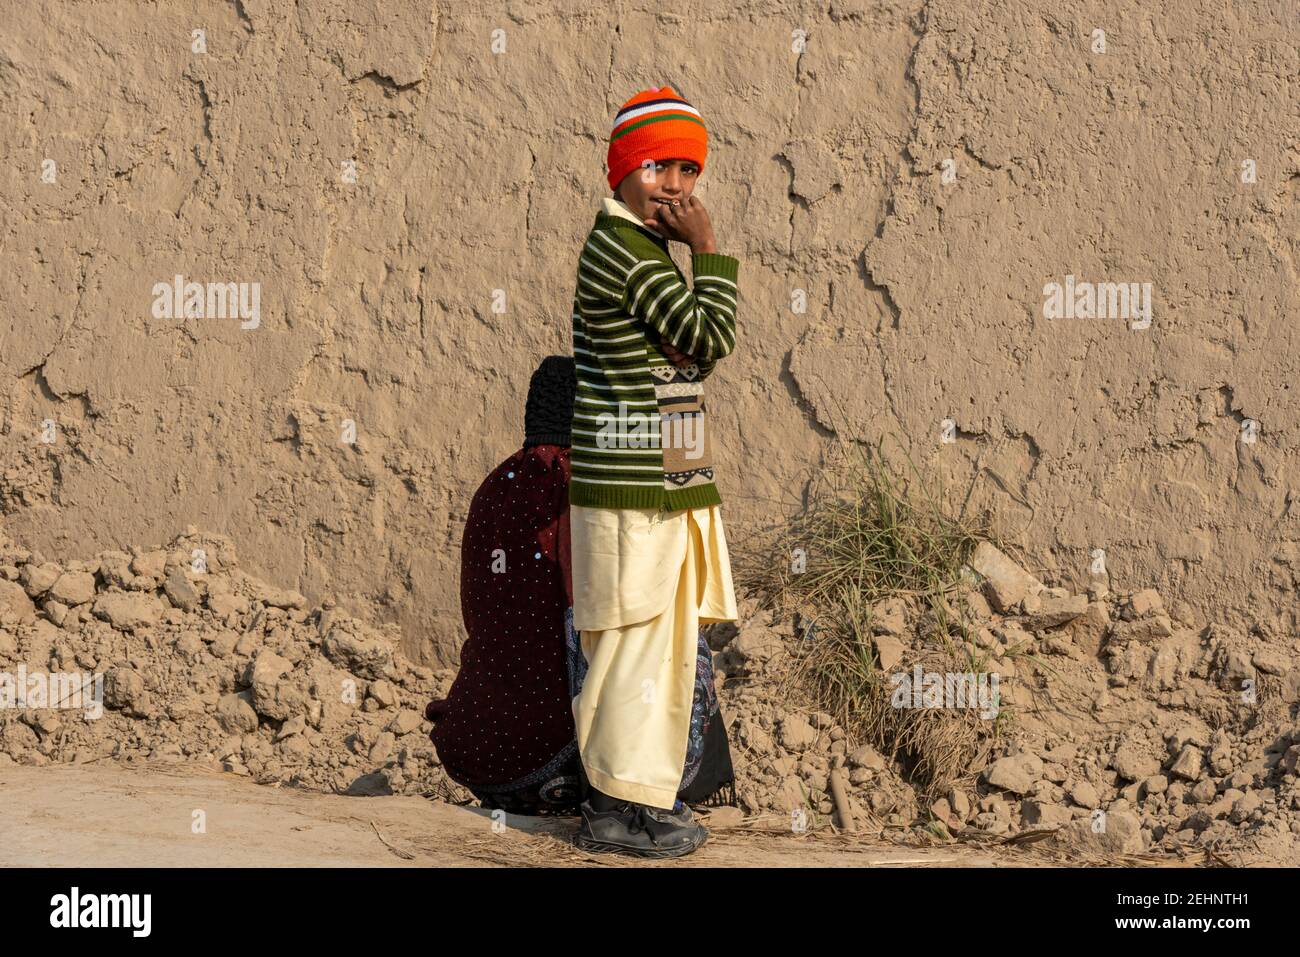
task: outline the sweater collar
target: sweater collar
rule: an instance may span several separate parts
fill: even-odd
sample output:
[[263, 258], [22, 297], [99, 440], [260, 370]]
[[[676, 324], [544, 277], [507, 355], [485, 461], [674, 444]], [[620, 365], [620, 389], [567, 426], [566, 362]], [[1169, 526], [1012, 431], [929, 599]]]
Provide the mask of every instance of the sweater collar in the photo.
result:
[[643, 234], [649, 236], [665, 249], [667, 242], [664, 237], [647, 228], [640, 217], [633, 213], [629, 207], [619, 199], [612, 197], [603, 197], [596, 215], [596, 228], [622, 226], [624, 222], [630, 222], [640, 229]]
[[604, 197], [602, 200], [601, 209], [608, 214], [626, 219], [645, 229], [641, 217], [637, 217], [625, 203], [614, 197]]

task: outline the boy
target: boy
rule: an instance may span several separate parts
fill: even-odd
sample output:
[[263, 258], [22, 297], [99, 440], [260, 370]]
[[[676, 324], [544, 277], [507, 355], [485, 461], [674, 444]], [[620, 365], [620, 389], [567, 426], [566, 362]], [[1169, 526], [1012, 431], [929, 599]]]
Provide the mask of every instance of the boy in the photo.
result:
[[[615, 196], [603, 200], [579, 260], [572, 320], [577, 392], [572, 425], [570, 501], [574, 620], [589, 671], [573, 706], [581, 764], [591, 786], [576, 844], [590, 850], [670, 858], [693, 852], [708, 836], [686, 806], [673, 813], [689, 737], [699, 625], [738, 619], [705, 413], [702, 383], [735, 347], [738, 260], [719, 253], [708, 214], [692, 193], [707, 156], [707, 134], [698, 110], [667, 86], [640, 92], [623, 105], [614, 121], [608, 152], [608, 182]], [[668, 252], [668, 239], [691, 247], [695, 285], [690, 290]]]

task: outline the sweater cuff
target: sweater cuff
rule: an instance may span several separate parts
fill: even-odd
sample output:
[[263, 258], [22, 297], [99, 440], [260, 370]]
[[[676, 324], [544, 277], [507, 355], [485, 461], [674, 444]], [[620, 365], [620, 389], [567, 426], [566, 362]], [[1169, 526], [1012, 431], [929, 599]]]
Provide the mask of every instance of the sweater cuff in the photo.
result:
[[692, 254], [692, 264], [693, 276], [698, 279], [703, 276], [708, 276], [724, 278], [734, 283], [737, 281], [739, 262], [736, 258], [726, 255], [714, 253]]

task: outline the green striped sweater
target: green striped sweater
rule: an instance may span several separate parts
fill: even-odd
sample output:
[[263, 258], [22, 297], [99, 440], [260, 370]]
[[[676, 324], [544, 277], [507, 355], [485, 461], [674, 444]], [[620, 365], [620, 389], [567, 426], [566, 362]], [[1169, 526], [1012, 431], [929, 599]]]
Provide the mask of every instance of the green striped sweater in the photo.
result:
[[[573, 342], [577, 384], [572, 430], [570, 504], [589, 507], [682, 509], [720, 504], [721, 498], [714, 481], [712, 437], [707, 428], [702, 382], [735, 347], [738, 259], [719, 254], [693, 254], [693, 291], [670, 257], [666, 240], [654, 234], [620, 201], [606, 197], [580, 255], [572, 316]], [[683, 369], [671, 364], [660, 346], [665, 341], [697, 360]]]

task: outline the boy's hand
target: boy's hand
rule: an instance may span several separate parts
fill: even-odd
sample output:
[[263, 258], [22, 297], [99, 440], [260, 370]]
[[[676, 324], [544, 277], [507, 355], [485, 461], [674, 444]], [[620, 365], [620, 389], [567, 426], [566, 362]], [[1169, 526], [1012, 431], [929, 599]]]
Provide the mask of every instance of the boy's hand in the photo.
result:
[[680, 368], [684, 368], [697, 361], [694, 357], [677, 349], [670, 342], [664, 341], [661, 344], [661, 348], [670, 361]]
[[644, 221], [646, 226], [668, 239], [688, 244], [693, 253], [717, 253], [716, 241], [709, 216], [702, 202], [692, 195], [678, 205], [656, 204], [654, 216]]

